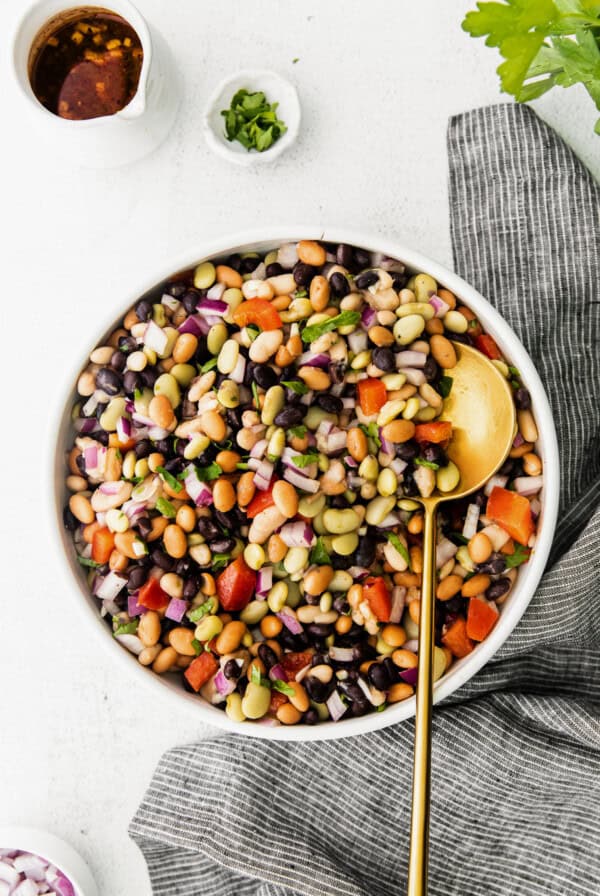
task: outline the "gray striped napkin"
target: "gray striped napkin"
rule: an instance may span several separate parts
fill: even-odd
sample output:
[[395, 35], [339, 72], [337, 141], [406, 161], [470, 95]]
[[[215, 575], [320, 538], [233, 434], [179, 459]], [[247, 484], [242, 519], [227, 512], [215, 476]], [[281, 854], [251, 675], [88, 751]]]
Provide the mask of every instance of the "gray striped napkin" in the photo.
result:
[[[600, 485], [600, 309], [597, 264], [600, 247], [600, 190], [572, 152], [527, 107], [499, 105], [452, 118], [448, 134], [451, 223], [456, 270], [494, 303], [527, 346], [546, 385], [557, 423], [562, 459], [562, 497], [553, 560], [524, 619], [497, 656], [480, 673], [434, 713], [430, 891], [433, 896], [600, 894]], [[156, 896], [338, 896], [385, 896], [404, 893], [410, 804], [413, 724], [409, 722], [368, 735], [336, 742], [282, 745], [229, 736], [175, 749], [163, 756], [129, 831], [145, 855]]]

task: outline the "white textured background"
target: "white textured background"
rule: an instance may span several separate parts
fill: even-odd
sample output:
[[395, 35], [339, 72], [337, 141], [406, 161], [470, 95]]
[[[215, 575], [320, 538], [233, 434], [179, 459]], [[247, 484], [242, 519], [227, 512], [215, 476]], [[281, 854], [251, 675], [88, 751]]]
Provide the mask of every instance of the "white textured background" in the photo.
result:
[[[175, 129], [157, 153], [133, 166], [108, 173], [67, 169], [23, 126], [21, 102], [11, 83], [7, 62], [11, 29], [25, 2], [2, 0], [0, 11], [1, 230], [0, 475], [2, 483], [0, 521], [0, 825], [11, 822], [45, 827], [71, 841], [89, 861], [104, 896], [146, 896], [149, 886], [142, 859], [125, 831], [162, 750], [209, 733], [191, 717], [122, 678], [96, 639], [89, 641], [45, 530], [48, 413], [62, 375], [97, 329], [142, 277], [168, 264], [169, 258], [202, 240], [246, 228], [299, 221], [349, 225], [396, 237], [450, 265], [445, 131], [448, 115], [500, 99], [493, 51], [467, 37], [459, 27], [469, 0], [303, 0], [217, 0], [138, 0], [138, 7], [169, 41], [183, 76], [185, 94]], [[201, 134], [201, 114], [216, 82], [239, 67], [273, 67], [298, 84], [305, 122], [297, 145], [274, 166], [245, 172], [208, 153]], [[536, 103], [537, 112], [563, 135], [599, 177], [600, 137], [593, 137], [594, 108], [582, 90], [555, 91]]]

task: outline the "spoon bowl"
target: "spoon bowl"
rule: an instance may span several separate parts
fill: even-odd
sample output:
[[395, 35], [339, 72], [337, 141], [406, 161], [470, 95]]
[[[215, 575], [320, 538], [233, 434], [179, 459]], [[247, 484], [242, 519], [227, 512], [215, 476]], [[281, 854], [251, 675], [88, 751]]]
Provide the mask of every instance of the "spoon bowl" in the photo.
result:
[[450, 492], [419, 499], [424, 507], [423, 570], [419, 626], [419, 660], [417, 685], [412, 809], [408, 885], [408, 896], [424, 896], [427, 892], [431, 748], [431, 727], [433, 692], [432, 662], [434, 648], [436, 511], [441, 502], [462, 498], [478, 490], [502, 465], [511, 448], [516, 428], [516, 414], [510, 385], [497, 367], [481, 353], [469, 346], [456, 343], [457, 365], [443, 372], [452, 378], [452, 388], [439, 419], [452, 422], [452, 438], [447, 453], [460, 471], [460, 480], [455, 489]]

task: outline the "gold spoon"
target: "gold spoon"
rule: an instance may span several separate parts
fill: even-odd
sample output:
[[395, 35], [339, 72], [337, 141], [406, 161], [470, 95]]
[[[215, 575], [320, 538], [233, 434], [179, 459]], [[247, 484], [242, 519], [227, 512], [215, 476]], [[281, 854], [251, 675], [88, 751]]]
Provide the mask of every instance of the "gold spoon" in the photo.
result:
[[459, 499], [478, 490], [502, 465], [512, 445], [515, 429], [515, 410], [510, 386], [498, 369], [483, 355], [470, 346], [454, 343], [458, 360], [456, 366], [444, 372], [453, 378], [452, 388], [439, 419], [450, 421], [454, 429], [447, 454], [460, 470], [460, 481], [453, 492], [418, 499], [424, 508], [423, 571], [420, 610], [413, 781], [411, 829], [407, 895], [412, 896], [427, 896], [430, 797], [431, 731], [433, 691], [432, 684], [432, 666], [434, 639], [436, 514], [438, 505], [444, 501]]

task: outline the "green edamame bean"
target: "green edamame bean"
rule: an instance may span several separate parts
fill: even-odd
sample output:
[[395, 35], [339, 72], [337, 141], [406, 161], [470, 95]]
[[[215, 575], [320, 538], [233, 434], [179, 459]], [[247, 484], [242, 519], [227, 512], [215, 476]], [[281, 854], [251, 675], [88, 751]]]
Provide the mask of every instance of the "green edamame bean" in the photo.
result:
[[286, 605], [294, 609], [298, 606], [302, 598], [299, 585], [297, 581], [288, 581], [288, 594], [286, 602]]
[[161, 327], [164, 327], [167, 321], [165, 308], [161, 303], [153, 304], [152, 318], [154, 323]]
[[282, 386], [276, 385], [269, 388], [265, 395], [261, 416], [261, 420], [263, 424], [269, 425], [273, 424], [275, 418], [279, 412], [283, 409], [285, 402], [285, 392]]
[[323, 512], [323, 521], [326, 528], [330, 533], [342, 535], [357, 530], [360, 524], [360, 517], [353, 509], [349, 508], [340, 510], [329, 508]]
[[259, 685], [253, 682], [249, 682], [241, 702], [241, 708], [246, 717], [252, 719], [257, 719], [263, 717], [269, 709], [271, 694], [270, 688]]
[[304, 497], [299, 500], [298, 513], [302, 516], [312, 519], [322, 512], [325, 506], [326, 500], [325, 496], [323, 494], [319, 494], [316, 498], [310, 497]]
[[447, 466], [440, 468], [436, 473], [436, 484], [439, 491], [446, 493], [453, 491], [460, 481], [460, 473], [458, 467], [450, 460]]
[[223, 624], [219, 617], [214, 615], [207, 615], [197, 624], [195, 631], [195, 636], [198, 641], [203, 642], [209, 641], [220, 634], [223, 628]]
[[194, 273], [194, 286], [198, 289], [208, 289], [215, 283], [216, 275], [216, 271], [215, 267], [212, 263], [207, 261], [197, 266]]
[[102, 414], [99, 421], [101, 426], [105, 431], [110, 432], [116, 431], [117, 420], [125, 413], [126, 407], [125, 399], [121, 397], [116, 397], [111, 400]]
[[249, 626], [255, 626], [268, 614], [269, 610], [267, 602], [255, 600], [250, 602], [240, 613], [240, 620]]
[[369, 502], [366, 509], [365, 518], [366, 522], [370, 525], [379, 526], [388, 514], [392, 512], [396, 502], [394, 496], [387, 497], [379, 496]]
[[213, 325], [210, 329], [207, 336], [207, 347], [209, 352], [214, 356], [218, 356], [223, 345], [227, 339], [228, 334], [226, 325], [220, 322], [220, 323]]
[[394, 471], [389, 467], [382, 470], [379, 475], [377, 482], [377, 489], [380, 495], [387, 497], [395, 494], [398, 487], [398, 480]]
[[414, 283], [412, 287], [416, 297], [419, 302], [428, 302], [430, 297], [437, 292], [437, 282], [429, 274], [421, 273], [414, 276]]
[[238, 384], [231, 380], [224, 380], [218, 390], [217, 397], [220, 404], [227, 408], [234, 408], [239, 406], [240, 402], [239, 389]]
[[242, 722], [246, 720], [246, 717], [242, 709], [242, 698], [240, 694], [235, 691], [227, 696], [226, 701], [226, 713], [229, 718], [236, 722]]
[[175, 364], [171, 369], [170, 373], [176, 380], [180, 386], [187, 387], [197, 374], [196, 368], [193, 365], [181, 363], [179, 364]]
[[167, 397], [173, 409], [177, 408], [181, 402], [181, 395], [178, 382], [174, 376], [170, 373], [164, 373], [158, 377], [154, 385], [154, 395], [163, 395]]
[[337, 536], [333, 538], [331, 543], [333, 551], [338, 554], [344, 556], [348, 556], [356, 550], [358, 546], [358, 534], [354, 531], [349, 533]]
[[285, 606], [288, 594], [288, 584], [284, 581], [278, 581], [270, 590], [267, 599], [267, 603], [270, 610], [274, 613], [280, 612], [283, 608]]
[[283, 561], [283, 565], [287, 572], [291, 574], [298, 573], [308, 565], [309, 553], [307, 549], [303, 547], [291, 547], [288, 551]]
[[377, 480], [379, 472], [379, 465], [376, 458], [372, 455], [367, 455], [361, 463], [358, 469], [358, 475], [368, 482], [374, 482]]

